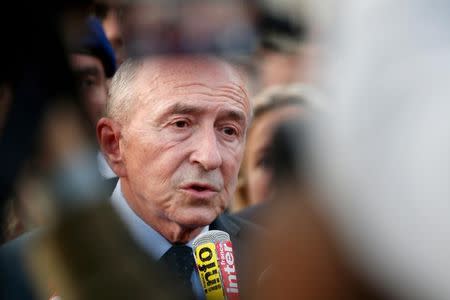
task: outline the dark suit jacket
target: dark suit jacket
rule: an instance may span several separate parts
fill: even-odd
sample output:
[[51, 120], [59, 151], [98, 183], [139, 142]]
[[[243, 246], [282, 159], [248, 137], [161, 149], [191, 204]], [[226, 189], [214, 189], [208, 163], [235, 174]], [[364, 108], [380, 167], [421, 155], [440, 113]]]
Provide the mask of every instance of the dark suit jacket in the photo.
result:
[[[55, 233], [51, 233], [53, 240], [57, 240], [58, 250], [58, 255], [63, 257], [65, 263], [69, 264], [70, 271], [75, 278], [86, 278], [92, 273], [97, 273], [101, 276], [106, 276], [117, 271], [111, 265], [123, 265], [130, 268], [143, 269], [149, 257], [134, 246], [134, 241], [129, 237], [124, 225], [119, 221], [112, 206], [108, 203], [95, 212], [91, 210], [84, 215], [77, 217], [76, 221], [68, 221], [59, 228]], [[33, 232], [22, 236], [4, 245], [0, 249], [0, 299], [36, 299], [24, 259], [24, 255], [31, 241], [41, 238], [44, 233]], [[224, 214], [216, 219], [210, 226], [210, 230], [221, 230], [229, 233], [233, 246], [241, 296], [244, 300], [246, 295], [253, 286], [258, 277], [260, 270], [251, 270], [248, 258], [249, 244], [247, 240], [261, 235], [262, 231], [258, 226], [237, 217]], [[148, 282], [162, 281], [162, 276], [152, 263], [148, 263], [148, 268], [153, 270], [147, 274], [132, 273], [126, 277], [130, 279], [144, 277], [149, 278]], [[129, 290], [131, 285], [135, 284], [134, 290], [140, 289], [140, 285], [146, 285], [138, 280], [127, 284], [112, 280], [113, 284], [106, 279], [104, 285], [116, 288], [123, 283]], [[117, 253], [114, 259], [102, 262], [104, 254], [112, 251]], [[81, 294], [85, 295], [89, 293], [93, 287], [88, 284], [82, 283], [79, 289], [85, 289]], [[97, 266], [84, 266], [79, 269], [79, 265], [85, 265], [87, 261], [93, 261], [92, 256], [99, 261]], [[90, 245], [94, 242], [97, 248], [87, 250], [83, 245]], [[80, 231], [80, 227], [90, 228], [91, 232], [87, 235], [85, 231]], [[113, 293], [114, 299], [121, 299], [118, 293]], [[110, 294], [104, 294], [102, 298], [112, 299]], [[159, 284], [158, 288], [165, 290], [164, 284]], [[173, 288], [168, 281], [167, 289]], [[90, 286], [85, 290], [86, 285]], [[85, 222], [80, 222], [80, 218]], [[97, 270], [101, 268], [106, 270]]]
[[260, 203], [249, 206], [238, 212], [233, 215], [237, 217], [245, 220], [254, 224], [256, 224], [265, 228], [267, 218], [271, 217], [272, 204], [273, 206], [272, 200], [271, 200]]

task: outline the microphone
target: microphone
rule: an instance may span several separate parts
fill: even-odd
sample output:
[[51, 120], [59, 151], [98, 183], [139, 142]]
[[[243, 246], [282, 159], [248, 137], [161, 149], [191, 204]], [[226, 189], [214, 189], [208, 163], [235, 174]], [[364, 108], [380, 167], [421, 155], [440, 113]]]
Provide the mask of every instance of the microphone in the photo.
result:
[[193, 247], [195, 260], [197, 269], [204, 292], [207, 300], [239, 300], [239, 291], [237, 279], [237, 274], [234, 261], [233, 249], [229, 234], [223, 231], [216, 230], [212, 230], [201, 234], [193, 241]]

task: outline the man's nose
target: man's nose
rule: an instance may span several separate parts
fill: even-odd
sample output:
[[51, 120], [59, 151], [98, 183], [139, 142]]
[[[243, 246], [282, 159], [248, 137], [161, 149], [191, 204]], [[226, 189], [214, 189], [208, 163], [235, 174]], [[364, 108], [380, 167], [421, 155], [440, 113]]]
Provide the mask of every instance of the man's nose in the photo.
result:
[[216, 169], [220, 167], [222, 163], [222, 156], [219, 147], [216, 134], [214, 129], [210, 130], [203, 130], [201, 134], [193, 141], [194, 145], [194, 150], [191, 155], [190, 158], [191, 163], [198, 164], [205, 170], [208, 171]]

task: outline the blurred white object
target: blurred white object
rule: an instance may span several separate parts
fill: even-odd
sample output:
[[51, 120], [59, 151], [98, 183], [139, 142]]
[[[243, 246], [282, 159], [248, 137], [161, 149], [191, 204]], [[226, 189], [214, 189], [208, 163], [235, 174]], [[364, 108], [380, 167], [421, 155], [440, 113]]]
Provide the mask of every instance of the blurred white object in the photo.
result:
[[330, 46], [332, 56], [328, 71], [327, 87], [330, 92], [330, 117], [321, 125], [322, 141], [316, 145], [323, 156], [318, 157], [322, 164], [321, 171], [331, 197], [323, 204], [338, 225], [337, 229], [345, 241], [352, 259], [370, 275], [379, 285], [387, 288], [400, 298], [413, 299], [450, 299], [450, 65], [450, 1], [419, 1], [355, 0], [343, 1], [334, 36], [336, 40]]

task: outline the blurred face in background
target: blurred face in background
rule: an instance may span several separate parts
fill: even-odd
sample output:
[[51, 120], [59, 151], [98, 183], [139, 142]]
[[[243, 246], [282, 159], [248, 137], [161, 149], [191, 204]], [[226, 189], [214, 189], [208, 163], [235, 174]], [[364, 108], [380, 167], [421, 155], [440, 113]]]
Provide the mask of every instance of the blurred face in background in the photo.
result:
[[258, 63], [260, 74], [260, 83], [263, 89], [264, 88], [272, 86], [299, 82], [312, 84], [311, 83], [318, 82], [320, 75], [318, 68], [320, 57], [320, 50], [318, 46], [313, 43], [303, 43], [302, 45], [297, 47], [293, 53], [288, 52], [268, 50], [263, 50]]
[[103, 114], [105, 108], [107, 96], [107, 80], [103, 65], [100, 59], [94, 56], [82, 54], [70, 54], [70, 60], [71, 66], [76, 78], [78, 89], [82, 102], [85, 107], [92, 124], [96, 124], [98, 120]]
[[102, 25], [106, 36], [113, 47], [116, 58], [117, 65], [120, 65], [124, 61], [125, 57], [125, 50], [122, 33], [121, 23], [119, 17], [119, 9], [115, 7], [109, 7], [105, 16], [102, 21]]
[[[276, 107], [263, 113], [254, 120], [248, 134], [246, 150], [245, 151], [245, 159], [242, 168], [243, 173], [246, 179], [245, 186], [245, 196], [249, 204], [255, 204], [260, 203], [267, 199], [271, 192], [270, 185], [272, 173], [270, 161], [268, 161], [268, 155], [269, 149], [272, 144], [273, 136], [274, 131], [282, 122], [297, 118], [301, 115], [303, 110], [300, 105], [292, 104], [288, 104], [282, 106]], [[291, 137], [294, 139], [297, 137]]]

